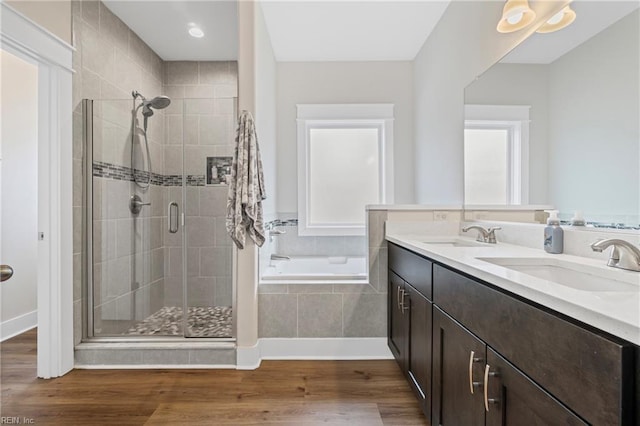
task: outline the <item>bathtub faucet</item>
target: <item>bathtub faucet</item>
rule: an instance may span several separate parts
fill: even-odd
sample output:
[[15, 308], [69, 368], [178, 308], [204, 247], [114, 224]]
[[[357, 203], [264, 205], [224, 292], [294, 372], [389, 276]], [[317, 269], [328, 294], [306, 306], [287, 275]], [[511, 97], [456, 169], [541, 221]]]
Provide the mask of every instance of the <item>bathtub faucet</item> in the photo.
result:
[[271, 260], [291, 260], [289, 256], [279, 255], [275, 254], [271, 254], [270, 259]]

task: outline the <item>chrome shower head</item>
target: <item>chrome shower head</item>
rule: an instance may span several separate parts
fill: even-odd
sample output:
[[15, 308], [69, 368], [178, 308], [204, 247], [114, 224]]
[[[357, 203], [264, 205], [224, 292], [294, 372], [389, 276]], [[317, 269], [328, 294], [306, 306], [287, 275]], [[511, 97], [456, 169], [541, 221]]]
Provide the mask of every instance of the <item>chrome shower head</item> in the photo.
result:
[[158, 109], [163, 109], [169, 106], [171, 102], [170, 98], [166, 96], [158, 96], [149, 101], [147, 101], [149, 105], [153, 108]]
[[153, 116], [154, 112], [152, 108], [157, 109], [163, 109], [167, 107], [171, 102], [170, 98], [166, 96], [159, 96], [149, 100], [143, 100], [142, 104], [142, 112], [143, 116], [148, 117]]

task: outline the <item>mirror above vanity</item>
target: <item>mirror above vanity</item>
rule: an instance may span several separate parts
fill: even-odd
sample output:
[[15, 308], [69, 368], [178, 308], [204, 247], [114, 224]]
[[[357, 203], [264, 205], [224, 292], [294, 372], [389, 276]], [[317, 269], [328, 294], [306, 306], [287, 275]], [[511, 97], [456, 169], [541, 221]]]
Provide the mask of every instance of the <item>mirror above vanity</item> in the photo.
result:
[[553, 33], [535, 33], [483, 74], [465, 89], [465, 205], [551, 205], [558, 209], [562, 220], [569, 220], [576, 210], [582, 211], [587, 222], [603, 224], [622, 224], [636, 228], [640, 227], [640, 20], [639, 3], [634, 1], [575, 1], [571, 5], [577, 16], [572, 25]]

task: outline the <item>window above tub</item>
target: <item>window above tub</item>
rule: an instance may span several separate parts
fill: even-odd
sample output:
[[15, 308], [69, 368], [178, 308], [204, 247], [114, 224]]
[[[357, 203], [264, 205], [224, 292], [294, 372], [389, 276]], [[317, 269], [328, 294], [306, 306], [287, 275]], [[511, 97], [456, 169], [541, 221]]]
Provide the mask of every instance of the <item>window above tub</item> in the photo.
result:
[[298, 214], [300, 235], [365, 235], [365, 206], [369, 204], [380, 204], [393, 203], [393, 104], [306, 104], [297, 106], [298, 148]]

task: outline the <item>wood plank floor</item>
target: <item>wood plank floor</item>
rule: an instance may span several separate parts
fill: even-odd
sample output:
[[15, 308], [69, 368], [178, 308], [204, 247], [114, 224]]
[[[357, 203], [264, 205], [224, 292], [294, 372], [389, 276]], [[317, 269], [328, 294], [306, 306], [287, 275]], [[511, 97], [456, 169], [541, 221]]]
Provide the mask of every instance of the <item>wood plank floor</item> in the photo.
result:
[[259, 369], [251, 371], [223, 370], [75, 370], [61, 378], [46, 380], [36, 379], [36, 332], [33, 330], [1, 343], [1, 386], [0, 415], [34, 419], [34, 424], [87, 425], [163, 425], [240, 425], [257, 424], [280, 425], [427, 425], [426, 421], [406, 381], [394, 361], [264, 361]]

